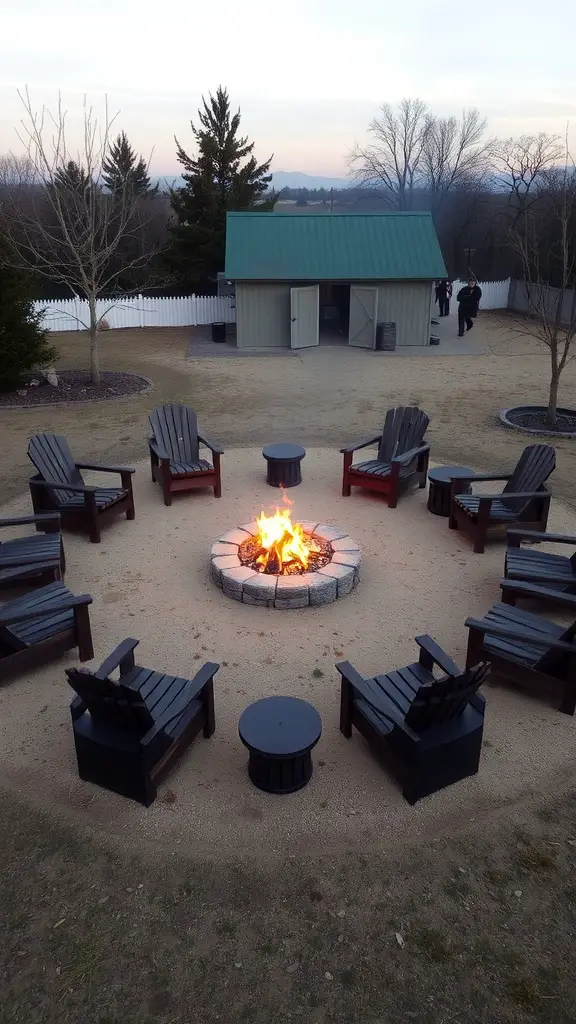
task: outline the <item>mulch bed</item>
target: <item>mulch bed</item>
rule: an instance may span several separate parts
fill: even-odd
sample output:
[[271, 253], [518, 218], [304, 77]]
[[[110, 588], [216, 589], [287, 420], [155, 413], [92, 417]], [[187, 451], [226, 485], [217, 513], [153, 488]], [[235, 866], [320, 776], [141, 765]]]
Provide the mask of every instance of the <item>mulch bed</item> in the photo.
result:
[[559, 413], [554, 427], [546, 423], [546, 412], [538, 410], [530, 412], [508, 412], [508, 419], [513, 423], [519, 426], [535, 430], [544, 431], [549, 433], [562, 432], [569, 432], [576, 431], [576, 412], [572, 415]]
[[59, 384], [56, 388], [43, 380], [37, 385], [33, 385], [31, 381], [40, 380], [40, 376], [27, 375], [18, 391], [0, 393], [0, 408], [26, 408], [63, 403], [81, 403], [103, 401], [138, 394], [149, 388], [151, 383], [149, 379], [139, 374], [103, 371], [101, 375], [101, 383], [96, 387], [91, 384], [88, 371], [70, 370], [57, 371]]

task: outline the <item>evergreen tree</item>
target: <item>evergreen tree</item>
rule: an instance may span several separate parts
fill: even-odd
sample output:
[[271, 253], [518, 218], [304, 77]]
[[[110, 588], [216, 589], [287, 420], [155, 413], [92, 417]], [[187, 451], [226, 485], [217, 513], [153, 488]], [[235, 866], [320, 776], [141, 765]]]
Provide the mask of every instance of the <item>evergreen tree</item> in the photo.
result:
[[109, 154], [103, 162], [102, 169], [102, 179], [108, 190], [112, 193], [119, 191], [130, 191], [133, 195], [157, 194], [158, 186], [152, 187], [143, 156], [138, 158], [125, 133], [121, 132], [110, 147]]
[[40, 327], [41, 315], [34, 312], [33, 304], [30, 294], [30, 281], [28, 277], [13, 269], [0, 251], [0, 391], [11, 391], [18, 387], [23, 374], [37, 367], [42, 367], [50, 364], [56, 359], [56, 351], [48, 344], [46, 332]]
[[82, 197], [84, 193], [88, 188], [90, 183], [88, 175], [80, 165], [71, 159], [64, 166], [57, 169], [54, 175], [54, 183], [62, 191], [75, 196]]
[[213, 290], [217, 274], [224, 267], [226, 211], [269, 210], [273, 208], [277, 196], [265, 198], [271, 181], [269, 170], [271, 159], [259, 165], [253, 153], [254, 143], [239, 135], [240, 110], [231, 115], [229, 95], [225, 88], [218, 87], [215, 95], [209, 94], [198, 113], [199, 125], [190, 124], [198, 151], [195, 157], [189, 156], [177, 140], [177, 158], [184, 168], [184, 185], [171, 191], [171, 204], [178, 221], [172, 230], [170, 262], [180, 284], [188, 290], [195, 288]]

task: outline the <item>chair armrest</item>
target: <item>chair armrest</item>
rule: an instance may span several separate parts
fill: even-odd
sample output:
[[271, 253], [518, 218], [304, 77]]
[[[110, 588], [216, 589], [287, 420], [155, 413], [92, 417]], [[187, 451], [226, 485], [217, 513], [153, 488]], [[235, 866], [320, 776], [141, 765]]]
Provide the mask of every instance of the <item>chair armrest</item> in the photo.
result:
[[86, 485], [74, 485], [58, 481], [42, 480], [32, 479], [29, 482], [31, 486], [60, 490], [64, 490], [76, 493], [94, 493], [98, 490], [98, 486]]
[[208, 448], [215, 454], [224, 454], [224, 449], [220, 446], [214, 442], [205, 437], [198, 434], [198, 441], [203, 444]]
[[154, 437], [149, 437], [148, 442], [149, 448], [154, 452], [159, 459], [163, 461], [165, 460], [169, 462], [170, 461], [170, 457], [167, 451]]
[[18, 622], [28, 621], [59, 612], [69, 610], [77, 606], [92, 604], [92, 595], [86, 594], [77, 596], [71, 595], [67, 598], [45, 607], [40, 612], [37, 608], [33, 611], [27, 610], [19, 610], [10, 612], [10, 601], [6, 611], [0, 608], [0, 625], [7, 625]]
[[74, 721], [83, 715], [88, 709], [88, 707], [84, 700], [79, 696], [77, 695], [72, 701], [70, 705], [71, 716], [73, 721]]
[[550, 499], [550, 492], [543, 490], [545, 491], [521, 492], [514, 493], [508, 492], [501, 492], [489, 495], [481, 494], [476, 495], [480, 501], [492, 501], [503, 498], [503, 493], [506, 499], [528, 499], [533, 498]]
[[418, 740], [418, 734], [406, 726], [404, 716], [399, 713], [395, 713], [393, 709], [379, 707], [373, 695], [367, 688], [365, 679], [361, 675], [350, 663], [345, 661], [336, 663], [335, 667], [342, 677], [374, 711], [390, 721], [397, 727], [402, 729], [411, 739]]
[[537, 531], [529, 530], [524, 531], [520, 529], [515, 528], [507, 530], [507, 539], [511, 542], [510, 546], [519, 547], [522, 540], [534, 540], [558, 543], [567, 543], [576, 545], [576, 535], [570, 535], [551, 533], [541, 533]]
[[391, 461], [392, 465], [396, 464], [405, 465], [409, 463], [420, 454], [422, 454], [430, 450], [430, 444], [424, 444], [416, 448], [410, 450], [394, 457]]
[[521, 596], [539, 598], [537, 597], [547, 598], [571, 608], [576, 608], [576, 594], [572, 594], [531, 583], [532, 582], [501, 579], [500, 584], [502, 592], [510, 591]]
[[51, 557], [41, 557], [31, 552], [30, 554], [10, 557], [2, 555], [2, 545], [0, 545], [0, 563], [3, 569], [18, 566], [24, 567], [29, 564], [37, 564], [48, 567], [51, 566], [58, 566], [60, 563], [60, 555], [56, 555]]
[[417, 644], [431, 659], [437, 665], [447, 674], [451, 676], [456, 676], [460, 674], [460, 670], [454, 662], [429, 635], [422, 635], [415, 638]]
[[459, 483], [472, 483], [476, 481], [504, 481], [509, 480], [512, 475], [513, 474], [510, 473], [506, 474], [473, 474], [469, 476], [458, 476], [457, 478], [453, 478], [453, 482]]
[[161, 714], [152, 727], [142, 738], [140, 742], [142, 746], [146, 746], [175, 719], [184, 712], [189, 704], [196, 699], [202, 690], [220, 668], [220, 664], [206, 662], [195, 676], [181, 692], [174, 702]]
[[356, 444], [341, 448], [339, 452], [343, 454], [352, 452], [374, 444], [380, 440], [382, 435], [380, 434], [374, 437]]
[[134, 474], [136, 470], [130, 467], [122, 467], [89, 463], [78, 462], [75, 466], [79, 469], [114, 473], [121, 474], [125, 473]]
[[[115, 649], [101, 665], [97, 671], [91, 674], [101, 680], [105, 680], [109, 674], [129, 659], [131, 663], [129, 667], [133, 667], [134, 663], [133, 651], [139, 643], [139, 639], [127, 638], [118, 645]], [[129, 666], [125, 666], [125, 671], [128, 667]]]
[[[495, 625], [489, 620], [480, 620], [469, 618], [464, 622], [467, 628], [489, 635], [505, 638], [522, 640], [533, 645], [574, 654], [576, 650], [575, 645], [562, 641], [553, 639], [542, 634], [523, 629], [517, 629], [510, 627], [503, 627]], [[489, 654], [486, 658], [489, 662]]]
[[10, 519], [0, 519], [0, 527], [24, 525], [42, 522], [60, 522], [60, 513], [56, 512], [50, 512], [52, 513], [40, 514]]

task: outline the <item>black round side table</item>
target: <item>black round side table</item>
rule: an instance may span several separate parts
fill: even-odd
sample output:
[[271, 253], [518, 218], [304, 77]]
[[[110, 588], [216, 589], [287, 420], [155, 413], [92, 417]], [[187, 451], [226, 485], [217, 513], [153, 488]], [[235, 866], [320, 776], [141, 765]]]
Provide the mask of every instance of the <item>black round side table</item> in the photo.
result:
[[302, 479], [301, 472], [301, 463], [306, 454], [305, 449], [300, 445], [288, 443], [273, 443], [264, 447], [262, 453], [267, 463], [267, 483], [272, 486], [279, 487], [291, 487], [300, 484]]
[[312, 772], [311, 751], [320, 738], [322, 730], [321, 718], [316, 709], [306, 701], [291, 697], [276, 696], [264, 698], [248, 706], [240, 717], [239, 726], [240, 738], [249, 751], [248, 773], [251, 780], [257, 788], [270, 793], [287, 794], [303, 788], [311, 778]]
[[[451, 484], [453, 479], [473, 476], [474, 471], [468, 467], [456, 466], [444, 466], [433, 469], [428, 472], [429, 492], [427, 508], [433, 514], [447, 518], [450, 516], [451, 504]], [[471, 492], [471, 484], [462, 484], [460, 493], [467, 494]]]

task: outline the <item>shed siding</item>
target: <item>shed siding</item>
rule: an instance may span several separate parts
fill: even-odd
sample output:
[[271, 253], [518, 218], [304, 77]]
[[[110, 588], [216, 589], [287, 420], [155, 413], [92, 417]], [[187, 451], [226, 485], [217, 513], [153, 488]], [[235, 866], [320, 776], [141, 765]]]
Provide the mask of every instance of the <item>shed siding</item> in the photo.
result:
[[432, 295], [432, 282], [384, 282], [379, 284], [377, 321], [396, 322], [396, 347], [429, 345]]
[[290, 283], [254, 283], [238, 282], [236, 286], [236, 304], [237, 344], [238, 348], [290, 347]]

